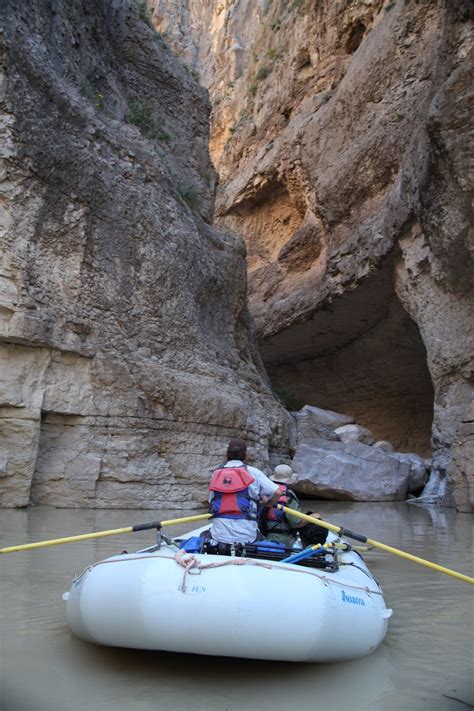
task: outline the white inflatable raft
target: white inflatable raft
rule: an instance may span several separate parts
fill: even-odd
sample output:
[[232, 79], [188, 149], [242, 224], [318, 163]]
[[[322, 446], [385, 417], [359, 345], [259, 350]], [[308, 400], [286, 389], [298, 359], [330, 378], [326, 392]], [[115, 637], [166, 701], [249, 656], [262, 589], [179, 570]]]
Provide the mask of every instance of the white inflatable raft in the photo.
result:
[[133, 648], [272, 660], [303, 661], [325, 661], [346, 660], [370, 654], [384, 640], [391, 611], [386, 608], [381, 589], [359, 554], [352, 551], [339, 553], [339, 569], [334, 572], [268, 560], [204, 554], [184, 554], [173, 545], [163, 544], [161, 548], [114, 556], [91, 566], [73, 582], [70, 592], [62, 596], [67, 602], [67, 618], [72, 631], [80, 638], [99, 644]]

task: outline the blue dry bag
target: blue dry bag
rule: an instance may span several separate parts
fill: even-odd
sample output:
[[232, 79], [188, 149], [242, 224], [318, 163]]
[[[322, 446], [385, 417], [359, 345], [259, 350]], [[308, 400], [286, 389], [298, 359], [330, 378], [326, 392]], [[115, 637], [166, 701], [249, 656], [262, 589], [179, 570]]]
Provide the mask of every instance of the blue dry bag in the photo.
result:
[[204, 538], [200, 536], [193, 536], [180, 542], [179, 547], [186, 552], [193, 553], [197, 553], [201, 552], [202, 547], [204, 540]]

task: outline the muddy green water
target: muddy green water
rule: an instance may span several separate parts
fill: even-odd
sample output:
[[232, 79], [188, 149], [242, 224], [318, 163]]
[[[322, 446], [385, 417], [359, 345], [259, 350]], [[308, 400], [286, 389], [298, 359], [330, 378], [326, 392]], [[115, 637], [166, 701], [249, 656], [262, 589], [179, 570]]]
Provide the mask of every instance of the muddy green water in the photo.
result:
[[[68, 630], [61, 594], [69, 589], [72, 578], [88, 564], [125, 549], [131, 551], [153, 543], [152, 533], [147, 532], [0, 556], [0, 711], [113, 711], [165, 709], [203, 711], [269, 711], [315, 709], [330, 711], [458, 710], [474, 708], [474, 587], [379, 551], [366, 554], [366, 560], [384, 588], [386, 604], [394, 610], [386, 640], [371, 657], [338, 664], [274, 663], [99, 647], [78, 640]], [[449, 510], [424, 509], [404, 504], [348, 504], [318, 501], [317, 508], [330, 521], [469, 575], [474, 575], [473, 546], [474, 517]], [[29, 510], [0, 510], [0, 547], [85, 532], [115, 528], [189, 512], [57, 510], [39, 507]], [[287, 635], [293, 634], [291, 618], [276, 618], [283, 646]], [[297, 587], [293, 604], [298, 605]]]

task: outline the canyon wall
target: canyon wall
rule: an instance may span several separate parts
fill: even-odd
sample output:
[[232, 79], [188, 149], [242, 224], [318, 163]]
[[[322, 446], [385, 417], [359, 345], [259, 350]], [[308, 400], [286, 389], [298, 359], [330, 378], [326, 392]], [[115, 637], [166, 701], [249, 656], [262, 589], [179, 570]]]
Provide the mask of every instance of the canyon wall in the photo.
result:
[[3, 151], [0, 274], [0, 506], [22, 506], [33, 503], [75, 507], [191, 508], [206, 501], [209, 469], [223, 461], [229, 436], [247, 437], [254, 462], [265, 467], [271, 454], [288, 450], [288, 416], [273, 396], [256, 349], [252, 321], [247, 310], [245, 249], [241, 239], [211, 227], [216, 176], [208, 155], [210, 108], [206, 92], [175, 58], [149, 23], [144, 3], [85, 0], [76, 2], [37, 0], [27, 3], [6, 2], [2, 50], [4, 66], [1, 127]]
[[473, 463], [469, 444], [469, 408], [473, 398], [473, 214], [474, 168], [472, 162], [474, 109], [472, 4], [464, 0], [421, 2], [417, 0], [260, 0], [224, 0], [214, 3], [186, 0], [148, 0], [153, 22], [182, 61], [199, 74], [212, 100], [211, 154], [220, 176], [215, 214], [217, 223], [244, 236], [248, 250], [250, 307], [255, 318], [262, 356], [275, 389], [292, 409], [309, 404], [347, 413], [398, 448], [432, 457], [432, 477], [445, 483], [442, 502], [470, 512], [474, 508]]

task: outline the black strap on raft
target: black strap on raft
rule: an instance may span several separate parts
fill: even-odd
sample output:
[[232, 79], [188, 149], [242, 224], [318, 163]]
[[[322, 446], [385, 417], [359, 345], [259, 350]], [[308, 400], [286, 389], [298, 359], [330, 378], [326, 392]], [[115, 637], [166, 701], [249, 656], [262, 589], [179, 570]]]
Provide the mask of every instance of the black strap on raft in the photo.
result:
[[[278, 562], [295, 552], [292, 548], [282, 547], [282, 550], [272, 550], [258, 544], [252, 543], [243, 544], [239, 543], [232, 544], [222, 543], [211, 544], [211, 541], [205, 541], [201, 549], [202, 553], [224, 556], [247, 557], [255, 559], [259, 559]], [[298, 561], [298, 565], [308, 567], [321, 569], [327, 572], [336, 572], [339, 568], [337, 554], [337, 550], [327, 551], [325, 556], [312, 556]]]
[[146, 530], [155, 529], [159, 531], [162, 527], [162, 525], [160, 521], [156, 521], [154, 522], [141, 524], [137, 524], [133, 526], [132, 527], [132, 532], [134, 532]]

